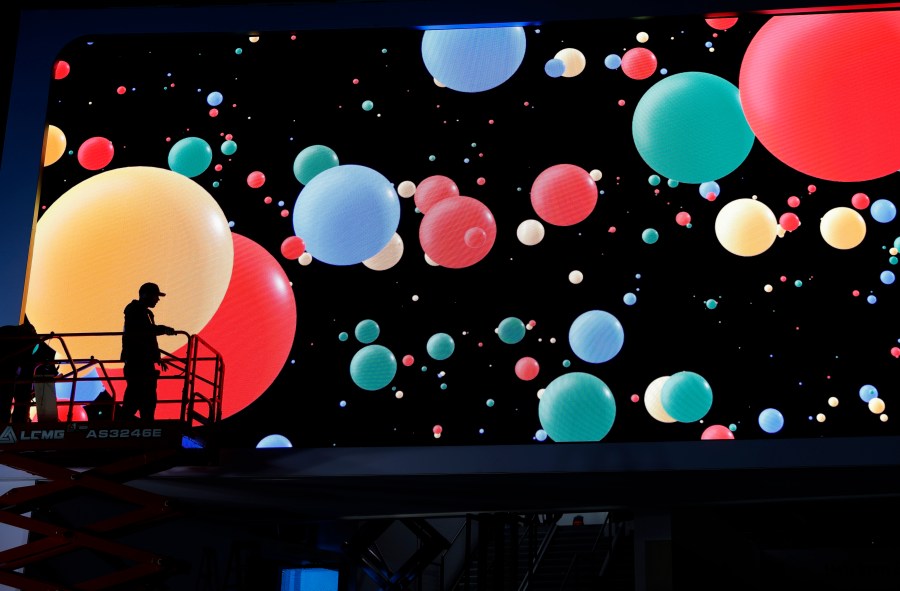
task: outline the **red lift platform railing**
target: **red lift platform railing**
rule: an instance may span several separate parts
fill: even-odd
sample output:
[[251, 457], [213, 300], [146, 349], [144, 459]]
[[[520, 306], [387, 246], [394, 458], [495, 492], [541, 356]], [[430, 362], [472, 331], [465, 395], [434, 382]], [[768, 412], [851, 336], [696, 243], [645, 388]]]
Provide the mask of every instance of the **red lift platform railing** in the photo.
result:
[[[0, 552], [0, 583], [25, 591], [94, 591], [137, 588], [138, 581], [174, 574], [185, 567], [177, 561], [119, 541], [123, 534], [179, 514], [170, 499], [129, 486], [126, 482], [184, 464], [184, 436], [197, 443], [197, 432], [221, 420], [224, 367], [222, 356], [199, 336], [180, 333], [188, 341], [184, 358], [161, 350], [162, 360], [176, 371], [159, 377], [180, 384], [178, 396], [161, 396], [158, 409], [177, 407], [177, 414], [163, 410], [163, 415], [178, 417], [159, 421], [116, 419], [115, 414], [120, 397], [115, 384], [122, 384], [122, 360], [72, 357], [70, 343], [80, 338], [121, 338], [121, 332], [46, 334], [22, 338], [22, 342], [46, 342], [57, 351], [58, 376], [33, 375], [14, 380], [17, 387], [29, 387], [34, 383], [71, 383], [68, 400], [57, 401], [66, 412], [59, 422], [0, 425], [0, 464], [35, 475], [36, 484], [12, 489], [0, 496], [0, 523], [29, 531], [27, 543]], [[92, 522], [62, 527], [25, 514], [86, 494], [113, 500], [120, 509], [123, 500], [131, 508]], [[60, 583], [33, 575], [42, 562], [67, 553], [86, 550], [112, 558], [109, 572], [91, 573], [86, 581]], [[100, 381], [108, 395], [103, 401], [77, 401], [78, 386]], [[109, 405], [108, 418], [81, 420], [75, 411], [79, 404]]]

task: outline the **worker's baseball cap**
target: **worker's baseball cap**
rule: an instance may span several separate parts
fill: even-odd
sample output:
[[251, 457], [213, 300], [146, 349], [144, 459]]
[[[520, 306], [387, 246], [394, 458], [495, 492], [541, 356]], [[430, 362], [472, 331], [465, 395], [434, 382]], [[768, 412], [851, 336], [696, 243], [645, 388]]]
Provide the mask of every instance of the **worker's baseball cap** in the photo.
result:
[[148, 295], [156, 295], [163, 298], [166, 294], [160, 291], [160, 289], [158, 285], [154, 283], [145, 283], [140, 287], [139, 292], [139, 296]]

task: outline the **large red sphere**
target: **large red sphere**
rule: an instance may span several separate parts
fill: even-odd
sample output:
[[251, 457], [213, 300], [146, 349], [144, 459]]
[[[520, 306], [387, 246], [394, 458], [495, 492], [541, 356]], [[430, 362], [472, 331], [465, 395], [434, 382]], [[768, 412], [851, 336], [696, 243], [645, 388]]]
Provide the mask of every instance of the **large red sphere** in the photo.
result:
[[559, 226], [569, 226], [580, 222], [587, 218], [596, 206], [598, 194], [596, 183], [586, 170], [571, 164], [558, 164], [545, 169], [534, 181], [531, 191], [531, 201], [537, 215], [548, 223]]
[[[257, 399], [273, 383], [288, 359], [296, 330], [296, 303], [289, 281], [277, 260], [262, 247], [248, 238], [233, 233], [234, 255], [233, 271], [224, 299], [210, 321], [198, 334], [205, 341], [222, 355], [225, 369], [222, 408], [222, 418], [234, 415]], [[180, 400], [183, 380], [162, 378], [157, 388], [159, 399]], [[179, 417], [180, 405], [161, 403], [156, 408], [156, 419], [170, 419]], [[212, 378], [212, 363], [204, 363], [198, 369], [197, 375]], [[124, 381], [115, 381], [117, 396], [120, 401], [125, 385]], [[196, 391], [206, 395], [210, 395], [210, 388], [197, 383]], [[186, 357], [186, 347], [182, 347], [172, 353], [177, 357]], [[177, 375], [172, 366], [163, 375]], [[121, 377], [121, 369], [109, 373]], [[177, 298], [177, 294], [169, 293], [168, 298]], [[201, 355], [210, 353], [201, 349]]]
[[478, 262], [486, 256], [493, 246], [496, 236], [496, 223], [490, 210], [478, 200], [464, 196], [443, 199], [435, 205], [425, 214], [420, 225], [419, 234], [420, 243], [426, 255], [439, 265], [450, 268], [462, 268], [470, 266]]
[[793, 169], [818, 178], [843, 182], [864, 181], [882, 177], [900, 170], [900, 111], [897, 107], [900, 83], [900, 12], [870, 12], [774, 16], [756, 34], [745, 52], [739, 78], [740, 99], [747, 120], [756, 137], [774, 156]]
[[416, 206], [422, 213], [426, 213], [438, 202], [449, 197], [456, 197], [460, 195], [457, 185], [448, 177], [440, 175], [433, 175], [423, 180], [416, 188], [414, 199]]

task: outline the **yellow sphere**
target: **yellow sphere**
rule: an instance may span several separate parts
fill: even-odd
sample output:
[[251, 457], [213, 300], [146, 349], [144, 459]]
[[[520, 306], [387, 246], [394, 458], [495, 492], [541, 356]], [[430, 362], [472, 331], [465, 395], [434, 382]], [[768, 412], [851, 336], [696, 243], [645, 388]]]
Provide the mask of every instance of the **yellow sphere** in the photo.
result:
[[364, 266], [370, 269], [378, 271], [386, 270], [396, 265], [402, 257], [404, 250], [403, 240], [396, 232], [381, 251], [372, 257], [363, 261]]
[[649, 36], [648, 33], [644, 32], [639, 32], [636, 36], [636, 40], [641, 43], [645, 43], [649, 40]]
[[412, 197], [415, 193], [417, 186], [411, 181], [407, 180], [400, 183], [397, 188], [398, 195], [403, 198], [407, 198]]
[[821, 218], [820, 231], [826, 243], [835, 248], [844, 250], [851, 249], [859, 245], [865, 237], [866, 231], [866, 224], [864, 219], [856, 210], [846, 207], [838, 207], [830, 210]]
[[724, 248], [734, 254], [741, 256], [755, 256], [764, 252], [773, 244], [776, 238], [778, 224], [774, 214], [765, 204], [757, 200], [748, 198], [741, 198], [733, 201], [724, 206], [717, 216], [715, 224], [715, 231], [717, 238]]
[[661, 393], [664, 383], [668, 380], [670, 376], [662, 376], [655, 379], [650, 383], [645, 391], [644, 398], [645, 406], [648, 412], [655, 420], [665, 423], [673, 423], [677, 420], [669, 415], [662, 405], [661, 400]]
[[[36, 225], [25, 312], [40, 333], [117, 332], [123, 329], [123, 310], [130, 301], [138, 298], [139, 287], [146, 282], [156, 282], [166, 294], [154, 310], [158, 322], [192, 334], [201, 331], [222, 302], [231, 277], [234, 255], [231, 233], [222, 209], [205, 189], [189, 178], [166, 169], [147, 167], [127, 167], [100, 173], [71, 188], [47, 209]], [[66, 343], [75, 358], [119, 359], [122, 339], [114, 337], [68, 339]], [[172, 352], [185, 343], [184, 337], [159, 337], [160, 348]]]
[[883, 400], [877, 397], [871, 399], [868, 403], [869, 410], [875, 414], [881, 414], [885, 409], [885, 404]]
[[766, 284], [764, 287], [764, 291], [767, 293], [771, 293], [773, 290], [773, 286], [769, 284]]
[[432, 259], [425, 252], [424, 256], [425, 260], [428, 265], [436, 267], [440, 266], [439, 264]]
[[585, 69], [586, 63], [586, 58], [582, 52], [573, 48], [565, 48], [556, 53], [555, 58], [561, 60], [565, 65], [565, 69], [562, 75], [564, 77], [574, 77], [580, 74]]
[[880, 418], [881, 422], [887, 422], [888, 420], [888, 415], [884, 414], [881, 414], [879, 418]]
[[298, 262], [303, 266], [307, 266], [311, 263], [313, 259], [311, 253], [305, 252], [299, 257]]
[[602, 173], [603, 172], [598, 169], [593, 169], [589, 173], [592, 179], [596, 182], [600, 181], [602, 178]]
[[838, 398], [834, 397], [829, 397], [828, 402], [829, 406], [833, 407], [837, 407], [839, 405], [839, 401]]
[[581, 283], [583, 280], [583, 273], [577, 270], [572, 270], [569, 274], [568, 278], [571, 283], [576, 285]]
[[817, 423], [818, 422], [823, 423], [826, 419], [826, 417], [824, 413], [818, 413], [816, 416]]
[[65, 151], [66, 145], [66, 138], [61, 129], [53, 125], [48, 125], [46, 136], [46, 143], [43, 160], [43, 166], [48, 166], [59, 160]]

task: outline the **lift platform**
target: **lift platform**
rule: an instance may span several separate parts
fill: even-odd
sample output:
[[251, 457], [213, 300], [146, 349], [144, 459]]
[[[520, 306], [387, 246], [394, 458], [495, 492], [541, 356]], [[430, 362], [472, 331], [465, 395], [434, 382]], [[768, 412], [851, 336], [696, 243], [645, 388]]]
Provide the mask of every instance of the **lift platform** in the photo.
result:
[[[0, 426], [0, 464], [33, 475], [35, 484], [10, 489], [0, 497], [0, 524], [29, 531], [27, 543], [0, 552], [0, 584], [27, 591], [91, 591], [146, 588], [150, 581], [181, 571], [185, 566], [178, 561], [123, 542], [122, 535], [180, 515], [172, 500], [131, 486], [127, 483], [186, 463], [207, 462], [215, 455], [188, 453], [185, 448], [204, 447], [204, 434], [220, 419], [224, 366], [221, 355], [198, 336], [180, 333], [186, 340], [183, 357], [162, 351], [162, 358], [173, 370], [159, 379], [172, 381], [179, 387], [160, 388], [159, 409], [166, 418], [159, 421], [116, 418], [123, 382], [120, 360], [72, 357], [69, 344], [76, 339], [121, 338], [121, 333], [37, 334], [38, 341], [49, 344], [59, 353], [53, 363], [59, 370], [56, 376], [46, 376], [37, 365], [35, 375], [15, 380], [16, 387], [31, 388], [33, 384], [62, 384], [69, 397], [57, 400], [60, 420]], [[48, 580], [40, 563], [65, 554], [88, 552], [104, 556], [108, 572], [91, 572], [87, 579], [74, 584]], [[67, 500], [87, 496], [107, 501], [119, 512], [75, 525], [53, 523], [36, 517], [46, 508]], [[79, 393], [102, 391], [93, 401]]]

